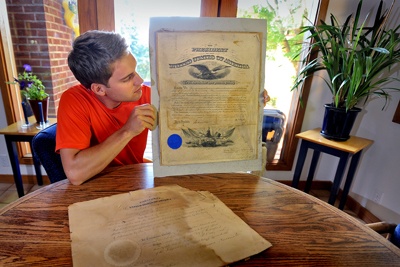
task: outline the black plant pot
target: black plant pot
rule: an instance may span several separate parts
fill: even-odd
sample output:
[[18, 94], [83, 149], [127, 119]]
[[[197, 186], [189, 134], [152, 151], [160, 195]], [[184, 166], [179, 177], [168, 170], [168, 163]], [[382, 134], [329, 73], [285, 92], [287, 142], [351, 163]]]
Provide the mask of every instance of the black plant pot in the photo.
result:
[[346, 112], [345, 108], [337, 108], [329, 104], [325, 104], [325, 112], [321, 131], [321, 135], [326, 138], [331, 140], [338, 141], [347, 141], [350, 137], [350, 133], [353, 127], [356, 118], [361, 109], [355, 107]]

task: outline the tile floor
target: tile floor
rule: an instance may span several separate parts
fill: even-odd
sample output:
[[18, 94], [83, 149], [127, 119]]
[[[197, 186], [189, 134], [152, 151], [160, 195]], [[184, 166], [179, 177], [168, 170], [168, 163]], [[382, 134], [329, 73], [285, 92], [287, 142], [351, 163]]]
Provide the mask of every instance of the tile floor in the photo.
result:
[[[310, 192], [309, 193], [314, 196], [323, 201], [328, 202], [328, 200], [330, 195], [330, 191], [328, 190], [317, 190], [313, 189], [315, 190], [310, 190]], [[343, 211], [355, 218], [362, 222], [363, 223], [365, 223], [365, 221], [364, 221], [358, 217], [356, 213], [351, 210], [345, 205]], [[338, 207], [339, 205], [339, 199], [337, 199], [335, 203], [335, 206]]]
[[[12, 202], [18, 199], [18, 194], [15, 185], [12, 183], [0, 183], [0, 210], [7, 205]], [[24, 190], [25, 194], [27, 194], [36, 190], [44, 186], [40, 186], [32, 184], [24, 184]]]
[[[18, 199], [18, 196], [16, 188], [14, 184], [10, 183], [0, 183], [0, 210], [13, 201]], [[329, 197], [330, 192], [327, 190], [312, 190], [311, 189], [310, 194], [322, 200], [327, 202]], [[27, 194], [36, 190], [44, 186], [40, 186], [31, 184], [24, 184], [24, 190], [25, 194]], [[350, 210], [345, 207], [344, 210], [347, 213], [363, 222], [361, 219], [357, 218], [357, 216], [354, 212]], [[338, 206], [338, 204], [335, 205]]]

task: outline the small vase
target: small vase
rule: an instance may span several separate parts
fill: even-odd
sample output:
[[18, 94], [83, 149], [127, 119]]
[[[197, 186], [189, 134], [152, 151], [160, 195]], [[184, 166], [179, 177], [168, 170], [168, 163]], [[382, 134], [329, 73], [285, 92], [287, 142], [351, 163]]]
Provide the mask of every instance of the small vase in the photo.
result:
[[[46, 99], [42, 100], [33, 100], [29, 99], [29, 102], [31, 106], [32, 110], [36, 120], [37, 124], [41, 124], [40, 123], [43, 116], [43, 121], [44, 123], [48, 122], [48, 98], [49, 100], [48, 96]], [[38, 103], [42, 103], [41, 106], [42, 106], [42, 110], [40, 110], [40, 104]]]
[[353, 127], [356, 118], [361, 109], [355, 107], [346, 112], [346, 108], [337, 108], [330, 104], [325, 104], [325, 112], [322, 127], [320, 134], [324, 137], [331, 140], [338, 141], [347, 141], [350, 137], [350, 133]]
[[[30, 125], [29, 118], [28, 120], [29, 116], [29, 113], [30, 107], [28, 103], [29, 102], [23, 101], [21, 102], [24, 118], [24, 125], [23, 123], [22, 127], [29, 127]], [[29, 111], [28, 109], [29, 106]]]
[[29, 117], [33, 115], [33, 113], [32, 109], [28, 100], [25, 96], [22, 95], [22, 99], [21, 103], [22, 103], [26, 103], [22, 105], [25, 106], [24, 113], [25, 112], [26, 112], [26, 116]]

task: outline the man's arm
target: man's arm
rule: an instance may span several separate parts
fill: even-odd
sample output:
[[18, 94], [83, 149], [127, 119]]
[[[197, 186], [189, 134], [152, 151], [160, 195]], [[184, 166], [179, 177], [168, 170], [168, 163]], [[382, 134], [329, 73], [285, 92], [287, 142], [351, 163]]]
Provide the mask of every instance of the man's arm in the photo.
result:
[[103, 170], [120, 152], [128, 143], [131, 139], [142, 132], [146, 128], [153, 130], [157, 124], [157, 112], [154, 106], [147, 104], [135, 107], [124, 126], [120, 129], [111, 135], [103, 142], [97, 145], [82, 150], [66, 148], [60, 149], [60, 153], [65, 174], [70, 182], [75, 185], [81, 184]]

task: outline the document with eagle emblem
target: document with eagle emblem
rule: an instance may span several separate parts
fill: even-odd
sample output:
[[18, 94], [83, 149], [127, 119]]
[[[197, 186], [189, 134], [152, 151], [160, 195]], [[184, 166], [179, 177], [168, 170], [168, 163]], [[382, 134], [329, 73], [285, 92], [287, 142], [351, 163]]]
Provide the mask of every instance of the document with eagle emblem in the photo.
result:
[[266, 28], [266, 20], [227, 18], [193, 18], [169, 17], [167, 18], [151, 18], [150, 23], [150, 50], [152, 81], [152, 101], [159, 111], [158, 127], [153, 133], [153, 157], [155, 176], [164, 176], [176, 174], [243, 171], [261, 170], [261, 125], [263, 112], [264, 71]]

